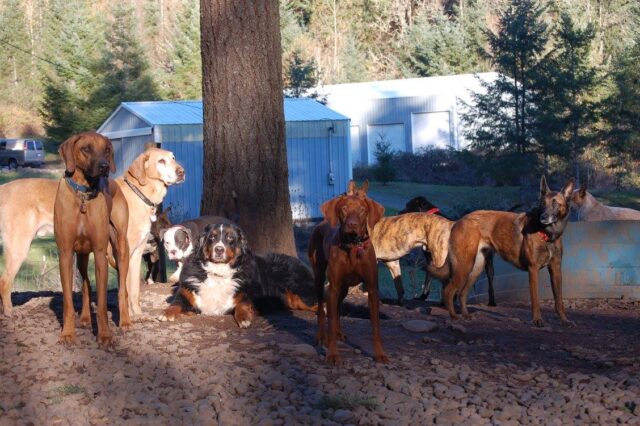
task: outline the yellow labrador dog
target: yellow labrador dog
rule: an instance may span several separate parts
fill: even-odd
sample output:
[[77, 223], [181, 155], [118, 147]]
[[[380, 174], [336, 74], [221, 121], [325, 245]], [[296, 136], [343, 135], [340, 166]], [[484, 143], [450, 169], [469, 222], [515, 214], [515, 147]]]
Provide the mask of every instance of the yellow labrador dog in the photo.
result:
[[[37, 178], [16, 180], [0, 186], [0, 237], [2, 237], [5, 262], [5, 268], [0, 278], [0, 293], [4, 315], [10, 315], [12, 310], [11, 293], [15, 276], [27, 256], [31, 242], [36, 236], [42, 237], [53, 233], [53, 209], [59, 181]], [[150, 148], [139, 156], [131, 165], [125, 174], [116, 181], [126, 198], [129, 210], [129, 220], [127, 233], [130, 250], [130, 263], [127, 281], [127, 288], [129, 295], [129, 312], [135, 315], [141, 313], [139, 298], [140, 275], [142, 252], [156, 207], [165, 197], [168, 186], [183, 182], [185, 178], [184, 170], [176, 161], [172, 152], [156, 148]]]

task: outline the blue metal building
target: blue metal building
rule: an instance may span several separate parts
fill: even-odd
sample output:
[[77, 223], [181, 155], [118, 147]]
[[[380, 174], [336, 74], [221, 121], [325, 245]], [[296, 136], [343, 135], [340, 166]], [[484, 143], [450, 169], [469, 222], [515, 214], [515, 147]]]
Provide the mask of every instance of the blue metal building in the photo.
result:
[[[156, 102], [123, 102], [100, 127], [98, 132], [110, 138], [114, 145], [116, 159], [117, 175], [121, 175], [138, 155], [144, 151], [146, 143], [152, 142], [162, 148], [174, 152], [178, 161], [185, 167], [187, 178], [185, 183], [170, 188], [164, 203], [164, 208], [172, 206], [171, 219], [177, 221], [199, 216], [203, 181], [203, 110], [201, 101], [160, 101]], [[293, 219], [321, 218], [320, 206], [323, 202], [345, 191], [348, 181], [352, 178], [349, 118], [338, 113], [311, 99], [286, 99], [284, 103], [289, 183]]]
[[376, 143], [381, 140], [389, 143], [394, 151], [413, 152], [419, 149], [429, 147], [462, 149], [467, 145], [464, 136], [464, 126], [460, 117], [460, 111], [464, 104], [471, 104], [471, 92], [482, 91], [481, 81], [493, 81], [498, 77], [497, 73], [455, 75], [343, 84], [326, 86], [320, 91], [327, 97], [327, 106], [351, 119], [351, 141], [353, 165], [375, 163], [374, 155]]

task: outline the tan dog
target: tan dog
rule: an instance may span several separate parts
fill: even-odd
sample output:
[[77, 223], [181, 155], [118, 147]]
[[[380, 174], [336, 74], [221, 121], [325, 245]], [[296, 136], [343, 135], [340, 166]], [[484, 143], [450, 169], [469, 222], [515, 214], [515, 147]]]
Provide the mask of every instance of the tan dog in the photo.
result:
[[628, 208], [606, 206], [598, 201], [591, 193], [587, 192], [587, 188], [584, 184], [579, 190], [575, 190], [571, 197], [571, 207], [574, 208], [577, 214], [578, 220], [583, 221], [627, 220], [640, 220], [640, 211]]
[[[373, 345], [376, 361], [385, 363], [390, 361], [384, 352], [380, 336], [378, 275], [376, 256], [369, 237], [374, 227], [384, 214], [384, 207], [367, 197], [368, 181], [359, 191], [353, 181], [349, 181], [347, 194], [336, 197], [324, 203], [321, 207], [325, 220], [315, 228], [310, 240], [308, 252], [314, 274], [315, 285], [318, 302], [318, 331], [317, 338], [320, 343], [327, 341], [327, 350], [326, 361], [332, 364], [339, 362], [340, 358], [337, 348], [337, 338], [345, 339], [341, 328], [339, 308], [347, 294], [348, 288], [364, 281], [368, 294], [368, 302], [373, 332]], [[329, 281], [327, 304], [327, 312], [329, 327], [327, 340], [325, 336], [324, 286], [327, 277]]]
[[[12, 310], [11, 293], [15, 276], [27, 256], [31, 242], [35, 236], [44, 236], [53, 233], [53, 211], [58, 181], [34, 178], [32, 179], [19, 179], [0, 186], [0, 234], [2, 238], [5, 261], [5, 269], [0, 279], [0, 296], [2, 300], [4, 315], [10, 315]], [[157, 203], [161, 202], [165, 195], [167, 186], [184, 181], [184, 171], [169, 151], [154, 148], [141, 154], [133, 163], [125, 176], [141, 175], [145, 185], [135, 184], [145, 196]], [[130, 264], [127, 288], [134, 287], [139, 290], [139, 279], [134, 280], [132, 284], [128, 281], [140, 276], [140, 262], [147, 234], [151, 227], [151, 208], [124, 182], [124, 178], [118, 178], [116, 182], [124, 194], [130, 211], [127, 232], [127, 238], [130, 249]], [[138, 300], [136, 312], [140, 312]], [[130, 182], [139, 182], [134, 177]], [[137, 264], [137, 275], [133, 276]], [[130, 312], [132, 303], [129, 299]]]
[[94, 254], [96, 276], [97, 318], [97, 340], [100, 345], [111, 345], [113, 337], [108, 325], [107, 308], [108, 263], [107, 254], [112, 225], [114, 230], [112, 241], [119, 267], [119, 293], [120, 327], [127, 327], [131, 324], [128, 312], [127, 293], [125, 279], [128, 271], [129, 251], [126, 237], [128, 217], [127, 203], [117, 185], [108, 179], [109, 172], [115, 172], [113, 147], [109, 139], [94, 132], [86, 132], [70, 137], [60, 147], [59, 152], [65, 164], [65, 177], [60, 180], [54, 203], [54, 233], [59, 253], [60, 275], [63, 294], [63, 328], [59, 338], [61, 343], [72, 344], [76, 343], [75, 316], [72, 295], [74, 252], [77, 257], [77, 265], [83, 280], [83, 307], [80, 320], [82, 325], [91, 326], [91, 318], [89, 309], [90, 289], [87, 270], [90, 252]]
[[129, 296], [129, 306], [131, 313], [135, 316], [142, 315], [139, 297], [141, 265], [142, 257], [146, 242], [147, 236], [150, 231], [152, 222], [155, 218], [157, 207], [163, 200], [166, 195], [168, 186], [184, 182], [185, 174], [183, 167], [176, 162], [174, 154], [169, 151], [157, 148], [150, 148], [136, 158], [122, 177], [115, 180], [125, 195], [129, 209], [129, 226], [128, 241], [130, 249], [130, 261], [129, 274], [127, 280], [127, 288]]

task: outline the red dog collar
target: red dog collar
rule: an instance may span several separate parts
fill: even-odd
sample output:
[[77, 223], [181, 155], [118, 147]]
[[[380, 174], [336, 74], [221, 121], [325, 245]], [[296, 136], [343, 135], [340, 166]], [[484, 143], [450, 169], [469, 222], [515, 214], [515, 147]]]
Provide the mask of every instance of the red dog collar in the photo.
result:
[[427, 211], [426, 210], [426, 214], [436, 214], [440, 212], [438, 208], [436, 207], [435, 207], [431, 209]]
[[537, 233], [538, 235], [543, 241], [548, 242], [550, 239], [549, 235], [543, 231], [538, 231]]

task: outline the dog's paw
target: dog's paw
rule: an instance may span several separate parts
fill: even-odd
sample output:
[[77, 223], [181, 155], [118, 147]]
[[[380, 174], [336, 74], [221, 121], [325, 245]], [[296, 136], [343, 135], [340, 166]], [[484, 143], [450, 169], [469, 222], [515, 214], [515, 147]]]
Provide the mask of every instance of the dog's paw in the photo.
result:
[[77, 337], [75, 332], [72, 333], [68, 332], [65, 332], [61, 333], [58, 339], [58, 343], [67, 346], [77, 345]]
[[542, 318], [534, 318], [532, 321], [533, 325], [536, 327], [544, 327], [544, 320], [543, 322]]
[[175, 321], [176, 317], [174, 315], [167, 313], [163, 313], [157, 317], [157, 321], [158, 320], [162, 322], [171, 322]]
[[106, 333], [102, 335], [98, 334], [97, 339], [98, 345], [100, 348], [107, 349], [113, 347], [113, 335], [110, 333]]
[[147, 279], [146, 282], [147, 285], [151, 285], [156, 283], [151, 279]]
[[325, 360], [328, 364], [333, 365], [337, 365], [341, 364], [341, 360], [340, 356], [336, 353], [335, 354], [327, 353]]
[[91, 318], [90, 316], [86, 317], [80, 317], [79, 322], [79, 326], [82, 328], [90, 328], [92, 327]]
[[386, 354], [382, 353], [381, 354], [377, 354], [374, 359], [375, 359], [375, 361], [379, 363], [387, 364], [391, 361], [390, 360]]
[[573, 321], [571, 321], [565, 318], [561, 320], [561, 324], [566, 327], [575, 327], [577, 326], [575, 322]]
[[238, 322], [238, 326], [241, 328], [245, 329], [250, 327], [251, 325], [251, 321], [247, 319], [246, 320], [242, 320]]

